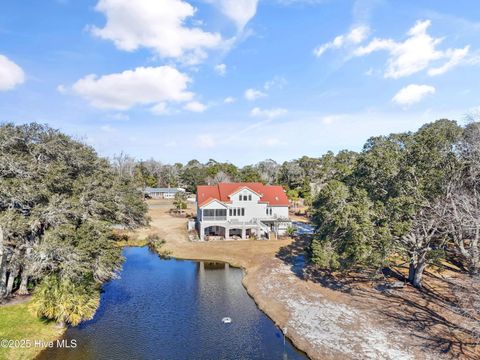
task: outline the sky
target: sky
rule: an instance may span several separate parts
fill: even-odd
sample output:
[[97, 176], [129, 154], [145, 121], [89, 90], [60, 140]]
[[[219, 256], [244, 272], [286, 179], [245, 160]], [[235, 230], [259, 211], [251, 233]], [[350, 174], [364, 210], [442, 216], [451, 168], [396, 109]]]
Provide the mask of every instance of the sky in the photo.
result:
[[0, 122], [26, 123], [33, 122], [45, 123], [91, 145], [104, 157], [123, 152], [140, 159], [152, 158], [167, 163], [214, 159], [244, 165], [270, 158], [280, 162], [307, 155], [317, 157], [330, 150], [360, 150], [368, 137], [412, 130], [442, 117], [464, 122], [467, 114], [479, 112], [480, 106], [480, 16], [477, 2], [470, 0], [391, 0], [81, 0], [3, 0], [0, 4]]

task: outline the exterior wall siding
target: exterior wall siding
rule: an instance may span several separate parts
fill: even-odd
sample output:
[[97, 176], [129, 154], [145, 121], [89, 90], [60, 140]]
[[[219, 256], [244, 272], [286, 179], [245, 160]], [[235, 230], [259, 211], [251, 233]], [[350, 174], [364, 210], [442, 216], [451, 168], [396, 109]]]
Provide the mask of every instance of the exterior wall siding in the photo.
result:
[[[220, 226], [225, 228], [225, 237], [229, 239], [229, 230], [237, 229], [231, 233], [241, 234], [241, 238], [245, 238], [248, 227], [251, 233], [260, 234], [261, 229], [258, 226], [257, 221], [259, 220], [270, 224], [277, 219], [287, 219], [286, 223], [277, 223], [277, 230], [279, 235], [283, 235], [288, 225], [288, 206], [275, 206], [269, 207], [268, 204], [260, 202], [260, 196], [248, 189], [243, 189], [231, 195], [229, 204], [214, 200], [199, 208], [197, 202], [197, 227], [200, 234], [200, 238], [203, 239], [205, 235], [205, 229], [210, 230], [210, 226]], [[203, 210], [214, 210], [216, 209], [226, 209], [226, 217], [220, 219], [210, 216], [206, 217]], [[238, 209], [245, 209], [242, 216]], [[233, 209], [237, 209], [237, 216], [233, 214]]]

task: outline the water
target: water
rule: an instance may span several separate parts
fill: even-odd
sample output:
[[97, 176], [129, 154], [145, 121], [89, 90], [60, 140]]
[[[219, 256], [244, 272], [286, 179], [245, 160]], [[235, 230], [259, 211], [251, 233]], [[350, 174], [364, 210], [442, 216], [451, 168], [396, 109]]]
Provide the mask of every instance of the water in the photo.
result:
[[[120, 278], [104, 285], [100, 306], [94, 318], [66, 331], [64, 339], [70, 341], [75, 338], [77, 345], [76, 349], [54, 348], [42, 352], [38, 359], [76, 359], [80, 360], [97, 359], [280, 359], [306, 359], [305, 355], [297, 351], [288, 341], [284, 344], [283, 335], [270, 319], [258, 309], [242, 285], [242, 271], [221, 263], [206, 263], [177, 260], [163, 260], [145, 248], [125, 248], [124, 253], [126, 259]], [[223, 324], [221, 319], [228, 316], [232, 318], [232, 324]]]

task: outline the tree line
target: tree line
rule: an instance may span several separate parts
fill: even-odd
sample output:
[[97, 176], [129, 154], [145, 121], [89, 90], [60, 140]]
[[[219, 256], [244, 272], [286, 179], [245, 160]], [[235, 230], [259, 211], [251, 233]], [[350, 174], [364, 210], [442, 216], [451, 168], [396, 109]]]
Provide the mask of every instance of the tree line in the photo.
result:
[[480, 263], [480, 123], [472, 122], [463, 127], [451, 120], [440, 120], [423, 126], [417, 131], [370, 138], [359, 153], [349, 152], [347, 158], [342, 154], [333, 157], [332, 162], [336, 170], [328, 172], [313, 203], [313, 218], [317, 231], [311, 246], [313, 264], [327, 269], [365, 271], [379, 269], [399, 259], [405, 260], [409, 266], [408, 281], [416, 287], [421, 287], [425, 269], [449, 257], [472, 275], [478, 275]]
[[[194, 159], [189, 161], [185, 164], [178, 163], [172, 164], [164, 164], [154, 159], [146, 160], [138, 160], [128, 155], [122, 153], [111, 158], [112, 164], [121, 175], [130, 176], [145, 187], [184, 187], [188, 192], [195, 193], [197, 185], [211, 185], [223, 182], [261, 182], [267, 184], [282, 184], [288, 189], [293, 197], [311, 198], [310, 182], [318, 177], [313, 168], [319, 159], [305, 157], [297, 160], [287, 161], [281, 164], [271, 159], [264, 160], [252, 165], [240, 167], [228, 162], [221, 162], [211, 159], [204, 163]], [[326, 156], [333, 157], [333, 152]]]
[[131, 177], [119, 175], [109, 161], [98, 156], [92, 148], [47, 126], [33, 123], [26, 125], [0, 124], [0, 302], [14, 293], [27, 294], [34, 288], [33, 305], [39, 316], [53, 319], [61, 323], [77, 324], [81, 321], [92, 317], [98, 305], [100, 285], [115, 276], [122, 263], [121, 248], [116, 245], [118, 238], [112, 230], [112, 226], [135, 228], [147, 224], [146, 209], [139, 186]]

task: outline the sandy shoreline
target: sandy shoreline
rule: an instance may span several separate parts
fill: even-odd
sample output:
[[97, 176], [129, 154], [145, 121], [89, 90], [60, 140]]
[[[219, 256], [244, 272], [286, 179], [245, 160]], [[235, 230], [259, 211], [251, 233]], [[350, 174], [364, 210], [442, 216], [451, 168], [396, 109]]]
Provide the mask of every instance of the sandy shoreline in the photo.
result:
[[420, 359], [441, 358], [436, 354], [429, 354], [422, 351], [420, 343], [403, 329], [390, 322], [383, 321], [369, 302], [339, 291], [332, 290], [319, 284], [301, 279], [295, 272], [294, 266], [279, 255], [287, 248], [292, 247], [292, 240], [259, 241], [251, 240], [232, 241], [192, 242], [187, 240], [186, 219], [173, 217], [168, 214], [169, 203], [158, 203], [150, 209], [151, 226], [136, 233], [137, 238], [145, 237], [149, 234], [156, 234], [166, 241], [165, 247], [173, 257], [183, 259], [227, 262], [233, 266], [244, 268], [245, 273], [243, 283], [247, 291], [261, 310], [265, 313], [282, 329], [287, 328], [287, 336], [295, 346], [313, 359]]

